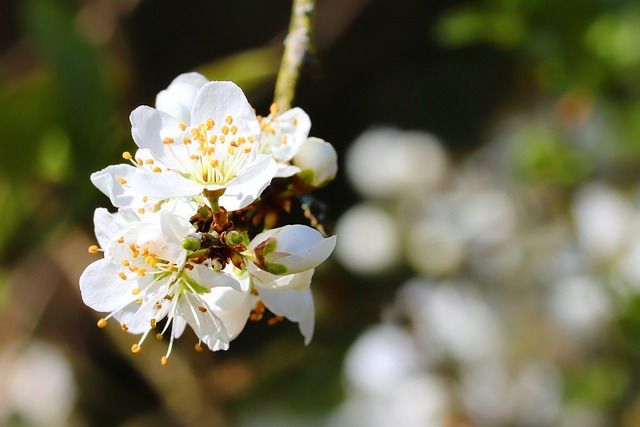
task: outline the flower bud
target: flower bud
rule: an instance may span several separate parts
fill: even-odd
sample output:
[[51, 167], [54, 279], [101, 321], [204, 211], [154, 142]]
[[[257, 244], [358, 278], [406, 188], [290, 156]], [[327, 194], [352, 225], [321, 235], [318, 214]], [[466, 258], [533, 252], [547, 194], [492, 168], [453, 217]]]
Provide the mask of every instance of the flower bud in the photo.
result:
[[254, 264], [263, 270], [275, 275], [285, 275], [303, 272], [314, 268], [327, 259], [335, 247], [336, 241], [336, 236], [325, 238], [316, 230], [310, 227], [302, 225], [288, 225], [283, 227], [267, 231], [257, 235], [247, 248], [252, 251]]
[[201, 242], [201, 238], [198, 236], [194, 234], [189, 234], [189, 235], [182, 239], [182, 248], [183, 248], [190, 251], [195, 251], [199, 249], [200, 247]]
[[308, 184], [314, 187], [319, 187], [325, 185], [334, 178], [337, 172], [337, 155], [335, 150], [331, 144], [319, 138], [311, 137], [306, 140], [292, 160], [292, 164], [300, 168], [301, 172], [297, 175], [301, 178]]

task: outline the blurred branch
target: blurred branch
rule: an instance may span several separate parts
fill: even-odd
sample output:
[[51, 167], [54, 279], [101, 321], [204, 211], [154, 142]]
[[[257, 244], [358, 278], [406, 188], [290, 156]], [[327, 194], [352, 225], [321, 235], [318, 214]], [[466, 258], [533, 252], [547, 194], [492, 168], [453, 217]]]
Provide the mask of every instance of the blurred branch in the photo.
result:
[[313, 15], [315, 8], [314, 0], [294, 0], [293, 4], [290, 24], [288, 34], [284, 42], [285, 48], [276, 84], [274, 102], [278, 104], [281, 111], [285, 111], [289, 109], [293, 100], [295, 92], [295, 88], [299, 77], [300, 70], [305, 53], [311, 47], [311, 41], [310, 37], [313, 25]]

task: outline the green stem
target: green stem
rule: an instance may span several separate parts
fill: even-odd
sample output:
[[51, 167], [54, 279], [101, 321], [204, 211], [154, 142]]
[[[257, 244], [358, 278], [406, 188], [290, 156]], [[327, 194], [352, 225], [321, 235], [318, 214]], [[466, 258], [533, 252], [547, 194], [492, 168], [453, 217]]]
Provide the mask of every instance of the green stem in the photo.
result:
[[290, 24], [288, 34], [284, 42], [285, 48], [277, 79], [274, 98], [274, 102], [278, 105], [280, 111], [285, 111], [291, 108], [291, 104], [294, 98], [295, 90], [303, 60], [305, 53], [310, 49], [311, 43], [311, 34], [313, 25], [313, 15], [315, 8], [315, 0], [294, 0], [293, 3]]

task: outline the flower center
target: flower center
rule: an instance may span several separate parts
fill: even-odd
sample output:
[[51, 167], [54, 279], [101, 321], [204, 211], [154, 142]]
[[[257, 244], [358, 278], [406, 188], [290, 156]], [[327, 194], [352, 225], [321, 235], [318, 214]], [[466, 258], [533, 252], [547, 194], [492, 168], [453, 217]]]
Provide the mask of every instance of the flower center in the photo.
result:
[[[245, 137], [240, 134], [232, 116], [227, 116], [223, 124], [217, 125], [211, 117], [203, 123], [194, 126], [187, 130], [187, 125], [183, 123], [179, 124], [182, 137], [181, 143], [168, 136], [162, 140], [167, 145], [174, 158], [183, 166], [183, 175], [203, 185], [225, 184], [237, 176], [240, 169], [254, 158], [253, 147], [255, 141], [252, 136]], [[182, 143], [183, 149], [178, 149], [176, 145]]]

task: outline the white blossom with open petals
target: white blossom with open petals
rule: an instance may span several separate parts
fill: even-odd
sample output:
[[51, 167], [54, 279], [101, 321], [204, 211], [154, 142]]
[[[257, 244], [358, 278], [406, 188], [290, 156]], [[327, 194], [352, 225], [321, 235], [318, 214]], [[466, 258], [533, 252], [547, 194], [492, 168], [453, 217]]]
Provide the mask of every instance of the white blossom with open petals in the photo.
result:
[[258, 152], [262, 133], [256, 116], [241, 89], [235, 83], [214, 81], [202, 84], [202, 79], [193, 74], [179, 76], [165, 91], [158, 95], [158, 109], [146, 106], [137, 107], [130, 115], [133, 138], [139, 149], [135, 156], [128, 153], [122, 155], [133, 164], [111, 166], [93, 174], [91, 178], [93, 183], [108, 196], [116, 207], [128, 206], [145, 209], [145, 204], [176, 198], [188, 198], [201, 199], [203, 190], [220, 192], [218, 203], [229, 211], [240, 209], [252, 203], [270, 183], [279, 168], [272, 156]]
[[[170, 330], [170, 341], [168, 350], [161, 362], [166, 363], [171, 351], [174, 339], [180, 337], [188, 323], [199, 338], [196, 348], [201, 350], [201, 343], [205, 343], [211, 350], [228, 349], [229, 337], [221, 320], [214, 314], [207, 296], [216, 286], [240, 290], [240, 285], [236, 278], [223, 272], [214, 271], [207, 263], [190, 262], [188, 251], [182, 247], [183, 238], [195, 230], [187, 220], [167, 209], [163, 209], [140, 221], [130, 221], [121, 214], [108, 214], [103, 209], [96, 212], [96, 233], [105, 253], [105, 257], [89, 265], [80, 278], [80, 287], [83, 300], [88, 306], [98, 311], [111, 313], [97, 323], [102, 328], [111, 316], [121, 324], [122, 329], [134, 334], [143, 334], [138, 343], [133, 345], [132, 352], [137, 353], [148, 334], [153, 331], [161, 320], [166, 319], [163, 329], [155, 334], [160, 337]], [[117, 229], [124, 224], [124, 229]]]
[[289, 177], [301, 171], [299, 167], [291, 165], [291, 160], [298, 152], [300, 148], [306, 141], [311, 127], [311, 122], [309, 116], [301, 108], [295, 107], [279, 115], [277, 106], [274, 104], [271, 109], [271, 113], [265, 117], [259, 117], [261, 130], [262, 130], [259, 152], [270, 155], [274, 158], [278, 165], [278, 171], [275, 177]]

